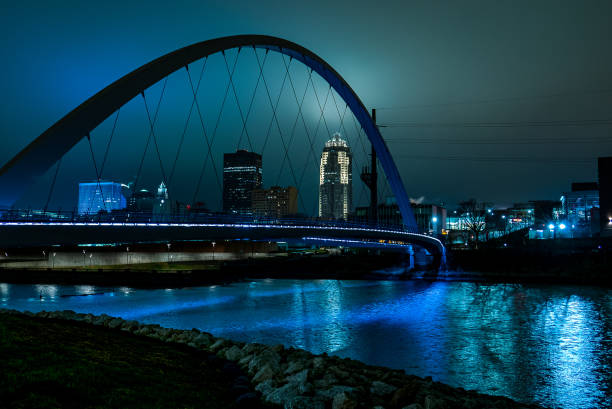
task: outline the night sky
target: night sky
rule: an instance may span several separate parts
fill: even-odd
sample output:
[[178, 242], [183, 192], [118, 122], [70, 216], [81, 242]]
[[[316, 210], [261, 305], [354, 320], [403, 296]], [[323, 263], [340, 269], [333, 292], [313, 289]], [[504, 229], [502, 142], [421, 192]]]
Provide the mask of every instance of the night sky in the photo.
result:
[[[0, 163], [6, 162], [53, 123], [103, 87], [149, 61], [183, 46], [220, 36], [249, 33], [279, 36], [300, 44], [320, 55], [348, 81], [368, 108], [378, 108], [378, 121], [401, 173], [409, 195], [452, 205], [471, 196], [502, 206], [532, 199], [557, 199], [575, 181], [595, 181], [597, 176], [596, 157], [612, 155], [612, 52], [612, 1], [414, 2], [312, 1], [298, 3], [265, 1], [199, 2], [104, 2], [96, 6], [81, 2], [32, 2], [2, 7], [0, 14], [0, 50], [3, 67], [0, 82], [4, 102], [0, 105]], [[120, 145], [107, 168], [111, 178], [129, 178], [129, 167], [141, 151], [147, 128], [140, 99], [120, 117], [117, 135]], [[189, 98], [180, 103], [168, 103], [160, 115], [160, 136], [179, 134], [189, 106]], [[222, 60], [211, 61], [209, 74], [210, 108], [203, 102], [206, 117], [212, 117], [225, 81]], [[277, 145], [264, 155], [265, 184], [286, 183], [286, 171], [279, 171], [282, 154]], [[305, 178], [306, 209], [312, 213], [317, 175], [316, 165]], [[86, 147], [80, 143], [64, 165], [67, 175], [78, 173]], [[184, 72], [168, 79], [177, 99], [188, 94]], [[65, 180], [55, 198], [57, 206], [69, 206], [60, 199], [76, 193], [73, 181]], [[253, 113], [253, 125], [267, 126], [265, 93], [257, 96], [262, 111]], [[229, 109], [220, 139], [242, 129]], [[112, 121], [100, 126], [96, 147], [103, 151]], [[181, 171], [187, 176], [199, 172], [197, 154], [190, 157]], [[316, 122], [319, 115], [310, 95], [304, 106], [305, 117]], [[48, 176], [19, 204], [32, 204], [48, 182]], [[243, 70], [236, 76], [246, 90], [256, 77]], [[278, 56], [268, 78], [281, 78], [283, 61]], [[303, 92], [306, 80], [303, 72], [295, 71], [297, 94]], [[161, 83], [151, 89], [147, 103], [154, 106], [160, 93]], [[161, 178], [146, 172], [142, 183], [151, 185]], [[206, 176], [202, 190], [215, 186], [212, 172]], [[289, 128], [296, 115], [288, 111], [282, 115]], [[217, 163], [223, 149], [231, 150], [234, 142], [218, 146]], [[196, 119], [189, 130], [196, 139], [199, 125]], [[336, 118], [330, 120], [331, 131], [341, 130]], [[168, 146], [166, 161], [170, 163], [175, 148]], [[241, 104], [248, 104], [248, 93], [240, 94]], [[255, 59], [245, 56], [245, 67]], [[353, 167], [355, 181], [360, 169]], [[356, 158], [356, 167], [366, 159]], [[192, 200], [185, 189], [184, 200]], [[210, 80], [216, 74], [222, 81]], [[122, 153], [133, 159], [120, 159]]]

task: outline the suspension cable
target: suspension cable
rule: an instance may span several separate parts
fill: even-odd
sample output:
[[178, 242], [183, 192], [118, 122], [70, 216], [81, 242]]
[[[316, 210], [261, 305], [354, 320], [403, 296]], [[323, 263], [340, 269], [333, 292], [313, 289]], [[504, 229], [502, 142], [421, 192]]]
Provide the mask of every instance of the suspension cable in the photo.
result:
[[[275, 117], [275, 113], [278, 108], [284, 87], [286, 83], [288, 72], [286, 71], [284, 75], [278, 95], [275, 103], [272, 108], [273, 114], [270, 120], [267, 131], [261, 151], [262, 156], [264, 152], [267, 145], [272, 127], [274, 123]], [[256, 52], [256, 56], [258, 64], [262, 73], [262, 77], [266, 90], [269, 100], [271, 100], [271, 97], [265, 76], [263, 73], [263, 67], [260, 62], [259, 57]], [[268, 53], [270, 49], [266, 49], [266, 56]]]
[[[312, 144], [306, 124], [303, 119], [302, 108], [312, 76], [312, 69], [310, 69], [309, 74], [301, 101], [298, 98], [292, 78], [290, 72], [288, 76], [291, 87], [298, 110], [292, 129], [289, 140], [288, 145], [290, 148], [294, 139], [296, 127], [299, 120], [300, 116], [302, 116], [303, 123], [305, 131], [308, 137], [309, 142]], [[286, 151], [282, 161], [279, 173], [276, 184], [278, 185], [283, 168], [286, 161], [292, 161], [288, 154], [288, 151]], [[288, 67], [283, 55], [283, 62], [288, 72], [289, 72]], [[301, 186], [298, 185], [297, 187], [299, 190]]]
[[[232, 88], [238, 110], [243, 124], [243, 128], [245, 132], [250, 149], [251, 152], [253, 152], [253, 148], [249, 134], [246, 128], [246, 121], [242, 111], [237, 93], [233, 80], [233, 76], [230, 72], [229, 64], [227, 63], [227, 59], [224, 50], [220, 53], [222, 53], [225, 63], [226, 69], [230, 79], [231, 88]], [[238, 55], [240, 52], [242, 47], [238, 47]]]
[[60, 157], [59, 161], [58, 161], [50, 189], [48, 193], [47, 199], [45, 204], [43, 213], [46, 213], [49, 204], [55, 185], [58, 174], [61, 164], [63, 157]]
[[102, 176], [105, 165], [109, 151], [112, 140], [115, 133], [121, 107], [117, 111], [113, 125], [108, 143], [106, 148], [101, 166], [100, 173]]
[[[152, 134], [152, 127], [149, 131], [143, 154], [140, 161], [136, 176], [132, 193], [133, 196], [136, 191], [138, 183], [141, 173], [144, 162]], [[154, 115], [153, 122], [153, 126], [156, 123], [158, 115], [159, 110], [164, 93], [165, 85], [167, 81], [167, 76], [165, 81], [164, 86], [157, 105], [156, 111]], [[144, 99], [144, 90], [142, 93]]]
[[[239, 149], [241, 144], [243, 135], [246, 129], [246, 122], [248, 121], [252, 108], [253, 104], [257, 91], [259, 85], [263, 74], [263, 66], [265, 66], [268, 54], [266, 53], [264, 57], [262, 66], [260, 69], [259, 73], [253, 93], [251, 97], [248, 109], [246, 115], [245, 122], [241, 131], [240, 137], [237, 146], [237, 150]], [[253, 52], [256, 53], [256, 49], [253, 45]]]
[[[87, 135], [87, 139], [94, 167], [96, 173], [97, 183], [97, 188], [99, 191], [102, 198], [103, 205], [105, 211], [106, 209], [106, 203], [100, 182], [100, 175], [95, 158], [92, 144], [89, 132]], [[86, 214], [90, 214], [90, 211], [93, 204], [94, 199], [96, 195], [94, 194], [91, 199]]]
[[[211, 140], [211, 147], [214, 142], [217, 132], [220, 121], [227, 98], [229, 94], [230, 84], [228, 80], [226, 87], [224, 97], [222, 101], [214, 128], [212, 133]], [[209, 156], [207, 155], [204, 160], [199, 176], [193, 198], [192, 203], [195, 203], [197, 196], [199, 192], [200, 186], [208, 161]], [[214, 161], [212, 161], [212, 165], [216, 175], [217, 179], [217, 183], [220, 189], [221, 193], [221, 202], [222, 200], [222, 187], [220, 183], [219, 178]], [[234, 74], [238, 61], [239, 53], [237, 53], [234, 62], [231, 73]]]
[[[160, 168], [162, 175], [162, 181], [167, 184], [167, 180], [160, 153], [154, 128], [154, 124], [153, 124], [144, 92], [141, 94], [143, 98], [146, 112], [149, 123], [150, 126], [155, 148], [159, 162]], [[162, 97], [164, 92], [168, 77], [166, 77], [162, 91]]]
[[[170, 190], [170, 185], [173, 179], [174, 174], [176, 169], [176, 165], [178, 161], [184, 140], [188, 127], [195, 103], [196, 98], [194, 95], [188, 114], [180, 139], [175, 158], [173, 163], [168, 181], [168, 190]], [[204, 71], [208, 58], [209, 57], [205, 57], [199, 77], [195, 92], [197, 97]], [[186, 70], [188, 71], [187, 65]]]
[[[277, 115], [275, 107], [273, 102], [264, 76], [264, 83], [266, 87], [266, 92], [271, 107], [273, 111], [273, 117], [277, 126], [277, 128], [281, 140], [282, 146], [286, 155], [289, 151], [282, 133], [282, 131]], [[289, 166], [290, 170], [293, 180], [297, 187], [297, 179], [295, 175], [295, 172], [290, 161]], [[302, 208], [305, 208], [303, 201], [302, 195], [298, 193], [298, 197], [302, 205]], [[287, 75], [288, 73], [288, 68], [292, 60], [290, 58], [289, 65], [285, 65]]]

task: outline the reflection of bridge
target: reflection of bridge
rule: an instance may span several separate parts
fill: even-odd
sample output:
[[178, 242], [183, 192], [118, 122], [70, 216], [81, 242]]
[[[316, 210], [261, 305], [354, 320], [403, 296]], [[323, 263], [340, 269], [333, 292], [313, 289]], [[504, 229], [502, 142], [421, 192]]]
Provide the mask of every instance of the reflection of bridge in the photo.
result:
[[[35, 182], [80, 141], [87, 139], [98, 181], [102, 176], [95, 160], [90, 134], [95, 128], [139, 94], [144, 97], [145, 90], [177, 71], [196, 61], [221, 52], [224, 59], [226, 50], [249, 48], [276, 52], [302, 63], [326, 81], [329, 85], [346, 103], [374, 148], [401, 213], [404, 226], [400, 228], [382, 228], [369, 226], [331, 225], [318, 222], [295, 221], [289, 224], [285, 222], [248, 223], [207, 221], [154, 223], [123, 220], [119, 222], [110, 221], [88, 222], [75, 220], [69, 222], [57, 220], [26, 222], [19, 220], [5, 220], [0, 225], [1, 239], [18, 245], [53, 244], [83, 242], [107, 242], [221, 239], [225, 238], [282, 239], [341, 240], [377, 247], [389, 241], [422, 246], [443, 260], [444, 248], [438, 240], [416, 233], [416, 226], [409, 199], [398, 171], [384, 140], [361, 100], [343, 78], [319, 56], [296, 44], [280, 38], [257, 35], [240, 35], [205, 41], [174, 51], [143, 66], [118, 80], [90, 98], [49, 128], [0, 169], [0, 207], [11, 208], [27, 187]], [[147, 107], [150, 132], [145, 149], [145, 155], [152, 135], [164, 180], [167, 181], [154, 130], [157, 111], [152, 120]], [[234, 91], [244, 130], [247, 124], [240, 107], [229, 67], [229, 83]], [[210, 156], [213, 136], [210, 141], [200, 115], [204, 136]], [[197, 93], [190, 78], [190, 82], [198, 112]], [[287, 156], [287, 148], [281, 134], [281, 140]], [[273, 117], [281, 133], [275, 111]], [[271, 108], [275, 108], [267, 90]], [[258, 60], [260, 75], [264, 72]], [[298, 119], [301, 113], [301, 104], [299, 104]], [[313, 143], [308, 135], [311, 151]]]

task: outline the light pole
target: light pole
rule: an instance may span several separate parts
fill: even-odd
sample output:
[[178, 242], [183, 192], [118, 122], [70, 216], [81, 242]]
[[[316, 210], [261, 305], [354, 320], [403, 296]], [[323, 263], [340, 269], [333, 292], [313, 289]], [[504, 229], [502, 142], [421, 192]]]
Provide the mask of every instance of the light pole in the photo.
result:
[[126, 247], [126, 264], [130, 265], [129, 264], [129, 247]]
[[436, 228], [437, 222], [438, 220], [436, 216], [434, 216], [433, 218], [432, 216], [433, 228], [433, 234], [435, 235], [437, 231], [437, 226]]
[[215, 247], [216, 243], [214, 240], [212, 243], [212, 258], [213, 262], [215, 258]]
[[52, 268], [54, 268], [54, 264], [56, 253], [57, 252], [53, 252], [52, 257], [53, 255], [52, 260]]
[[83, 267], [87, 266], [86, 265], [86, 250], [84, 250], [82, 251], [83, 257]]
[[169, 264], [170, 260], [170, 253], [169, 253], [170, 251], [171, 243], [167, 243], [167, 260]]

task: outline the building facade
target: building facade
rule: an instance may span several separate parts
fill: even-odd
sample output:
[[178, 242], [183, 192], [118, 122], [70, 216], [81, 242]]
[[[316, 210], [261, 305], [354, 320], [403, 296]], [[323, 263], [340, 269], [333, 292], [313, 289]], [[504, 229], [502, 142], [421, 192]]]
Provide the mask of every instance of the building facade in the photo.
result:
[[563, 219], [569, 224], [574, 225], [578, 228], [590, 230], [591, 218], [591, 209], [595, 207], [599, 208], [599, 191], [597, 183], [572, 183], [572, 191], [563, 193], [560, 199], [563, 211]]
[[352, 152], [346, 140], [342, 138], [339, 133], [335, 133], [330, 140], [327, 141], [321, 155], [320, 168], [319, 193], [319, 217], [327, 219], [347, 219], [352, 208]]
[[255, 189], [252, 193], [252, 208], [254, 215], [261, 217], [280, 218], [298, 213], [298, 189], [292, 186], [285, 188], [278, 186], [273, 186], [269, 189]]
[[78, 211], [79, 215], [95, 214], [101, 211], [109, 212], [126, 208], [126, 200], [121, 191], [122, 187], [120, 183], [105, 181], [95, 182], [79, 182]]
[[128, 204], [128, 210], [130, 211], [142, 213], [152, 213], [154, 208], [155, 196], [153, 193], [146, 189], [141, 189], [133, 193], [130, 197]]
[[600, 234], [607, 237], [612, 236], [612, 157], [600, 157], [598, 160], [598, 169], [600, 216]]
[[239, 149], [236, 153], [224, 153], [223, 186], [223, 211], [230, 213], [238, 213], [243, 214], [252, 212], [252, 194], [253, 190], [262, 188], [262, 158], [259, 154]]

